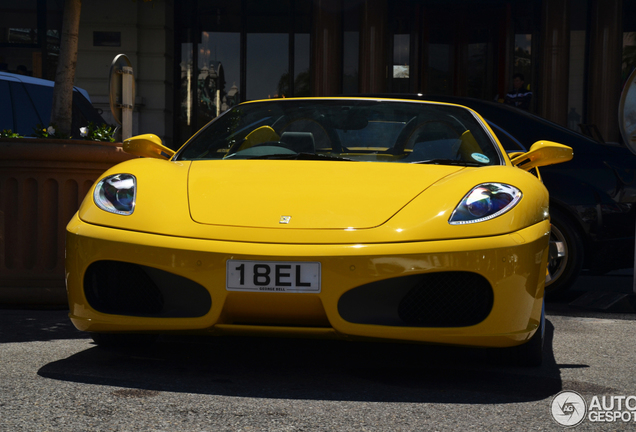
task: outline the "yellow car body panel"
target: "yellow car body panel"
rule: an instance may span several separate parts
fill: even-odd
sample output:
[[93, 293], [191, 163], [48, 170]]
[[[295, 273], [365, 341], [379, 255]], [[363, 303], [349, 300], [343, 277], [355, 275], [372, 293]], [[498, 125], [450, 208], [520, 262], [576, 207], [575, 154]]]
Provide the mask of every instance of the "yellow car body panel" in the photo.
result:
[[[169, 332], [174, 331], [205, 334], [284, 334], [344, 338], [379, 338], [389, 340], [500, 347], [512, 346], [527, 340], [538, 326], [542, 307], [544, 276], [537, 270], [546, 266], [550, 222], [546, 220], [518, 232], [487, 238], [384, 244], [296, 245], [215, 241], [164, 236], [138, 232], [131, 232], [86, 224], [76, 217], [69, 223], [67, 241], [67, 282], [69, 289], [70, 316], [75, 326], [81, 330], [93, 332]], [[467, 268], [483, 276], [492, 284], [496, 302], [488, 318], [474, 326], [454, 328], [417, 328], [355, 324], [342, 319], [338, 312], [338, 300], [346, 291], [369, 282], [417, 273], [466, 270]], [[81, 290], [72, 288], [81, 285], [86, 264], [114, 257], [120, 260], [150, 266], [191, 279], [209, 289], [213, 306], [205, 316], [193, 318], [151, 318], [104, 314], [92, 309]], [[319, 261], [323, 264], [322, 291], [316, 294], [257, 292], [230, 292], [225, 289], [225, 263], [227, 259], [264, 259], [290, 261]], [[253, 325], [242, 324], [251, 321]]]
[[[304, 161], [291, 165], [286, 161], [217, 161], [171, 162], [154, 159], [135, 159], [111, 168], [101, 178], [118, 173], [134, 173], [138, 178], [138, 198], [133, 214], [124, 218], [120, 215], [106, 212], [96, 207], [91, 198], [95, 188], [90, 191], [79, 210], [80, 219], [89, 223], [129, 230], [192, 238], [238, 241], [298, 244], [404, 242], [490, 236], [513, 232], [548, 218], [548, 193], [536, 177], [522, 170], [498, 166], [476, 168], [395, 164]], [[483, 182], [505, 182], [523, 190], [524, 197], [514, 210], [485, 223], [454, 226], [447, 223], [452, 211], [472, 188]], [[308, 183], [326, 184], [330, 192], [323, 198], [301, 190]], [[222, 208], [234, 218], [219, 219], [220, 223], [199, 223], [192, 218], [209, 220]], [[273, 190], [285, 195], [284, 204], [269, 203], [264, 191]], [[205, 166], [208, 176], [200, 176], [188, 185], [188, 176], [196, 166]], [[330, 173], [339, 169], [339, 174], [324, 181], [314, 178], [319, 170]], [[337, 186], [346, 182], [359, 186], [357, 196]], [[289, 224], [280, 224], [280, 218], [287, 215], [293, 216]], [[281, 172], [291, 180], [289, 186], [279, 178]], [[239, 183], [234, 177], [236, 172], [243, 173]], [[188, 195], [195, 195], [197, 202], [189, 202]], [[206, 182], [211, 192], [205, 193]]]

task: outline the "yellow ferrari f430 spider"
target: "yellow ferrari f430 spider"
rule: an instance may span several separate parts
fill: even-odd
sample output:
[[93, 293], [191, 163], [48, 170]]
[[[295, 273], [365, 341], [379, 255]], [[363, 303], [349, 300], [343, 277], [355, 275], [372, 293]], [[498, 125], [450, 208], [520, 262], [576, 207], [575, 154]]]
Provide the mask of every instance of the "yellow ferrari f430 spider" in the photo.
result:
[[539, 140], [527, 153], [508, 155], [479, 113], [462, 106], [444, 103], [359, 97], [355, 98], [290, 98], [248, 102], [237, 105], [209, 123], [176, 152], [164, 146], [156, 135], [143, 135], [125, 140], [123, 149], [139, 157], [110, 168], [98, 179], [67, 228], [67, 283], [71, 320], [78, 329], [91, 332], [98, 343], [113, 344], [132, 334], [190, 333], [217, 335], [274, 335], [395, 341], [491, 347], [514, 347], [522, 364], [541, 364], [544, 323], [543, 301], [550, 232], [548, 194], [535, 168], [572, 159], [570, 147]]

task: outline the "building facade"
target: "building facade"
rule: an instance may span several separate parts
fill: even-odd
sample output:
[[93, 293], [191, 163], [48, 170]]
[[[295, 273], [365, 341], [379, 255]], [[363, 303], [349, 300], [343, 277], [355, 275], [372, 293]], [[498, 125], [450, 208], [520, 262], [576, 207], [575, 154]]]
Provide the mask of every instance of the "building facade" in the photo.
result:
[[[241, 101], [282, 96], [314, 96], [374, 93], [417, 93], [454, 95], [501, 101], [513, 87], [513, 75], [520, 73], [524, 76], [523, 91], [532, 94], [530, 111], [575, 130], [595, 130], [607, 142], [620, 142], [618, 104], [623, 83], [636, 64], [636, 3], [632, 0], [329, 0], [113, 0], [108, 2], [83, 1], [82, 9], [76, 85], [88, 90], [96, 106], [109, 118], [108, 75], [112, 58], [123, 52], [133, 61], [136, 83], [135, 133], [156, 133], [173, 149], [181, 145], [189, 136], [225, 109]], [[2, 0], [0, 18], [0, 65], [12, 72], [22, 65], [33, 75], [53, 79], [59, 43], [63, 2], [31, 0], [18, 3]]]

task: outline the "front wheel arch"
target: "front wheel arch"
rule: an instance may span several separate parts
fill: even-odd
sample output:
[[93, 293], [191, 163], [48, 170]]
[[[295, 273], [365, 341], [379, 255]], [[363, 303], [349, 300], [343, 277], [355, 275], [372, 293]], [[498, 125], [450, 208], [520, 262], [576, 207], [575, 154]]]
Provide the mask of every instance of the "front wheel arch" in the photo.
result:
[[546, 283], [545, 291], [547, 296], [553, 297], [561, 295], [565, 293], [577, 279], [582, 269], [585, 255], [583, 237], [582, 233], [577, 223], [563, 211], [557, 208], [550, 208], [551, 227], [550, 242], [550, 255], [548, 259], [548, 276]]

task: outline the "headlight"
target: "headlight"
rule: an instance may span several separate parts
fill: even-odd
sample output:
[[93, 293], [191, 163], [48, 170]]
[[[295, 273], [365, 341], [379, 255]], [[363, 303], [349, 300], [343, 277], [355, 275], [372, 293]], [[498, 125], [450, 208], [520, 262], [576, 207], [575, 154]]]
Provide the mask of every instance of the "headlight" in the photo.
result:
[[130, 174], [118, 174], [106, 177], [97, 184], [94, 191], [94, 201], [97, 206], [103, 210], [113, 213], [123, 215], [131, 215], [134, 211], [136, 196], [136, 177]]
[[462, 200], [456, 208], [450, 218], [449, 223], [453, 225], [476, 223], [489, 220], [499, 216], [505, 213], [514, 207], [520, 200], [522, 196], [521, 191], [511, 185], [496, 183], [486, 183], [477, 186], [470, 191]]

